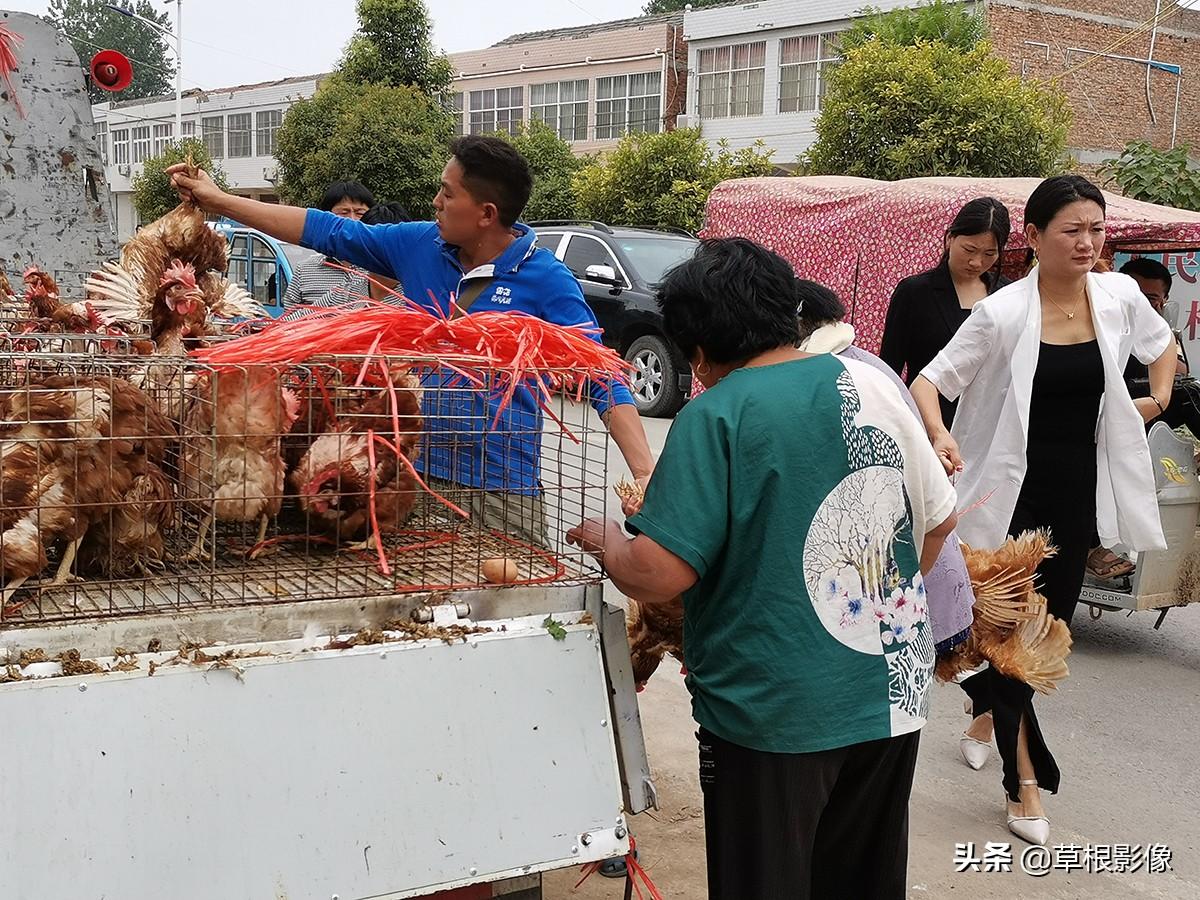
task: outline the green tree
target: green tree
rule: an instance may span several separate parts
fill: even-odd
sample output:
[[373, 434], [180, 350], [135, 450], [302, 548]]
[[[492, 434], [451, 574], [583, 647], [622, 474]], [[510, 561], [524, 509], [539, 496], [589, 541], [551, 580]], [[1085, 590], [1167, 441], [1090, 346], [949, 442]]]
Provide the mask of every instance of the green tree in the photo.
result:
[[432, 39], [432, 24], [425, 4], [419, 0], [357, 0], [359, 30], [349, 42], [340, 65], [340, 71], [351, 82], [413, 87], [426, 94], [433, 96], [448, 90], [452, 80], [452, 67], [446, 55], [435, 50]]
[[1181, 145], [1169, 150], [1158, 150], [1146, 141], [1134, 141], [1127, 144], [1119, 157], [1105, 161], [1100, 173], [1119, 186], [1124, 194], [1135, 199], [1177, 208], [1200, 211], [1200, 168], [1189, 159], [1189, 146]]
[[429, 217], [454, 128], [452, 118], [430, 97], [410, 87], [351, 83], [336, 74], [323, 83], [313, 98], [297, 102], [287, 112], [279, 132], [276, 157], [279, 163], [281, 192], [288, 202], [315, 206], [329, 183], [350, 178], [362, 182], [377, 196], [403, 202], [414, 217]]
[[420, 0], [358, 0], [360, 30], [351, 40], [340, 70], [322, 81], [314, 97], [293, 103], [285, 115], [278, 136], [277, 153], [281, 194], [290, 202], [313, 206], [331, 181], [358, 179], [378, 196], [403, 202], [415, 217], [429, 217], [455, 122], [438, 95], [449, 85], [450, 67], [444, 56], [432, 52], [429, 14]]
[[874, 7], [867, 7], [859, 12], [851, 27], [839, 37], [838, 43], [843, 52], [856, 48], [876, 37], [887, 45], [910, 46], [922, 41], [940, 41], [963, 51], [969, 51], [986, 38], [987, 30], [982, 14], [982, 6], [977, 10], [955, 0], [927, 0], [915, 8], [900, 8], [885, 13]]
[[497, 135], [514, 145], [528, 161], [533, 177], [532, 195], [521, 218], [530, 221], [577, 218], [579, 214], [573, 183], [573, 175], [586, 165], [586, 161], [574, 155], [568, 143], [560, 139], [553, 128], [541, 121], [532, 121], [523, 126], [514, 137], [502, 132]]
[[685, 6], [690, 5], [694, 9], [702, 9], [702, 8], [728, 4], [731, 0], [649, 0], [642, 9], [645, 15], [654, 15], [684, 10]]
[[167, 146], [162, 154], [145, 161], [142, 172], [134, 177], [132, 182], [134, 206], [141, 222], [149, 222], [159, 218], [179, 204], [179, 197], [165, 171], [169, 167], [186, 160], [189, 154], [196, 165], [208, 172], [222, 189], [228, 188], [224, 173], [214, 162], [200, 139], [188, 138], [179, 143], [173, 143]]
[[834, 68], [816, 125], [818, 139], [802, 159], [802, 167], [811, 174], [840, 174], [888, 180], [919, 176], [1044, 177], [1063, 169], [1070, 112], [1065, 98], [1059, 89], [1020, 80], [984, 41], [966, 53], [941, 41], [920, 41], [912, 47], [887, 44], [875, 38], [849, 51], [844, 61]]
[[774, 150], [767, 150], [760, 140], [750, 147], [732, 152], [723, 141], [715, 152], [704, 139], [698, 128], [659, 133], [627, 134], [612, 152], [576, 173], [574, 180], [581, 216], [611, 224], [638, 227], [676, 227], [697, 232], [702, 222], [704, 206], [711, 191], [721, 181], [733, 178], [769, 175], [776, 171], [771, 159]]
[[[148, 26], [106, 8], [105, 0], [50, 0], [46, 19], [71, 42], [85, 69], [93, 56], [101, 49], [115, 49], [131, 59], [133, 66], [133, 81], [126, 90], [114, 93], [102, 90], [95, 85], [89, 74], [86, 80], [90, 98], [93, 103], [115, 100], [132, 100], [169, 93], [174, 89], [175, 68], [164, 37]], [[136, 13], [167, 28], [171, 27], [170, 15], [158, 9], [148, 0], [115, 4], [131, 6]]]

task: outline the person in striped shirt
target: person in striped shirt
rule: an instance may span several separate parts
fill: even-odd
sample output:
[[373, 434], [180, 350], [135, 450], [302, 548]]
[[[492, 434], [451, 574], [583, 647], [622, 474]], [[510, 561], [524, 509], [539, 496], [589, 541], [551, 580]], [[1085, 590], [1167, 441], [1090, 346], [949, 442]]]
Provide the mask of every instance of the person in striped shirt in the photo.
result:
[[[366, 277], [352, 275], [344, 270], [347, 265], [322, 254], [306, 260], [296, 268], [283, 300], [285, 309], [311, 305], [333, 305], [328, 302], [316, 303], [336, 289], [349, 290], [356, 281], [358, 293], [366, 293]], [[358, 181], [339, 181], [329, 185], [317, 208], [345, 218], [361, 220], [375, 204], [374, 195]]]
[[[326, 308], [351, 305], [368, 296], [375, 301], [400, 306], [404, 305], [403, 286], [397, 279], [373, 273], [347, 263], [326, 264], [327, 257], [321, 256], [321, 268], [345, 277], [324, 293], [305, 306]], [[377, 204], [361, 217], [360, 221], [367, 225], [393, 224], [412, 220], [403, 204], [394, 201]], [[304, 316], [306, 309], [295, 309], [285, 315], [284, 319], [291, 322]], [[353, 271], [349, 273], [334, 265], [348, 268]]]

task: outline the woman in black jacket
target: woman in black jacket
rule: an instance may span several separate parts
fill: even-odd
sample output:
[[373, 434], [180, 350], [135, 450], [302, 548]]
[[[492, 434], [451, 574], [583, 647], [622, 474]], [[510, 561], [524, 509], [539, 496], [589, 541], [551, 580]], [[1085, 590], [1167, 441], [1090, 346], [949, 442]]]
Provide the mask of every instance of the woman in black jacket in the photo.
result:
[[[1010, 220], [1007, 208], [996, 198], [982, 197], [970, 201], [960, 210], [944, 236], [944, 252], [938, 267], [902, 280], [892, 294], [879, 356], [909, 385], [953, 337], [975, 304], [1008, 282], [998, 274], [1001, 254], [1010, 234]], [[949, 427], [956, 404], [941, 398], [943, 418]]]

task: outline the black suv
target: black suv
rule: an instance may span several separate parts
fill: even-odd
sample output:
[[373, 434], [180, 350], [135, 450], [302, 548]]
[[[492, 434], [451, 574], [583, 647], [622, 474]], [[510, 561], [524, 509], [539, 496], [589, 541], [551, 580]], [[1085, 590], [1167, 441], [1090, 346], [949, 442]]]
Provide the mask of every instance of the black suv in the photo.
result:
[[607, 226], [596, 222], [559, 220], [528, 223], [535, 229], [539, 245], [554, 252], [579, 280], [583, 294], [604, 332], [602, 340], [635, 366], [630, 383], [640, 413], [649, 416], [670, 416], [679, 410], [691, 391], [691, 368], [677, 348], [663, 336], [661, 316], [655, 301], [655, 285], [670, 268], [692, 255], [699, 241], [688, 233]]

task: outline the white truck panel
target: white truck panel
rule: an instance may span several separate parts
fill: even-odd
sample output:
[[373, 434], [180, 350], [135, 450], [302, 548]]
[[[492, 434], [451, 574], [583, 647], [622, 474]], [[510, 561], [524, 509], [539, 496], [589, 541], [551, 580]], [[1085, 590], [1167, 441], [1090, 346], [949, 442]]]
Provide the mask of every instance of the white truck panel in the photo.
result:
[[525, 620], [463, 643], [392, 643], [335, 651], [297, 651], [296, 642], [260, 645], [280, 655], [237, 660], [237, 669], [176, 666], [114, 674], [50, 678], [0, 685], [0, 804], [0, 882], [5, 900], [170, 897], [174, 900], [357, 900], [412, 897], [476, 882], [606, 858], [629, 849], [601, 653], [593, 625], [569, 625], [563, 641]]

